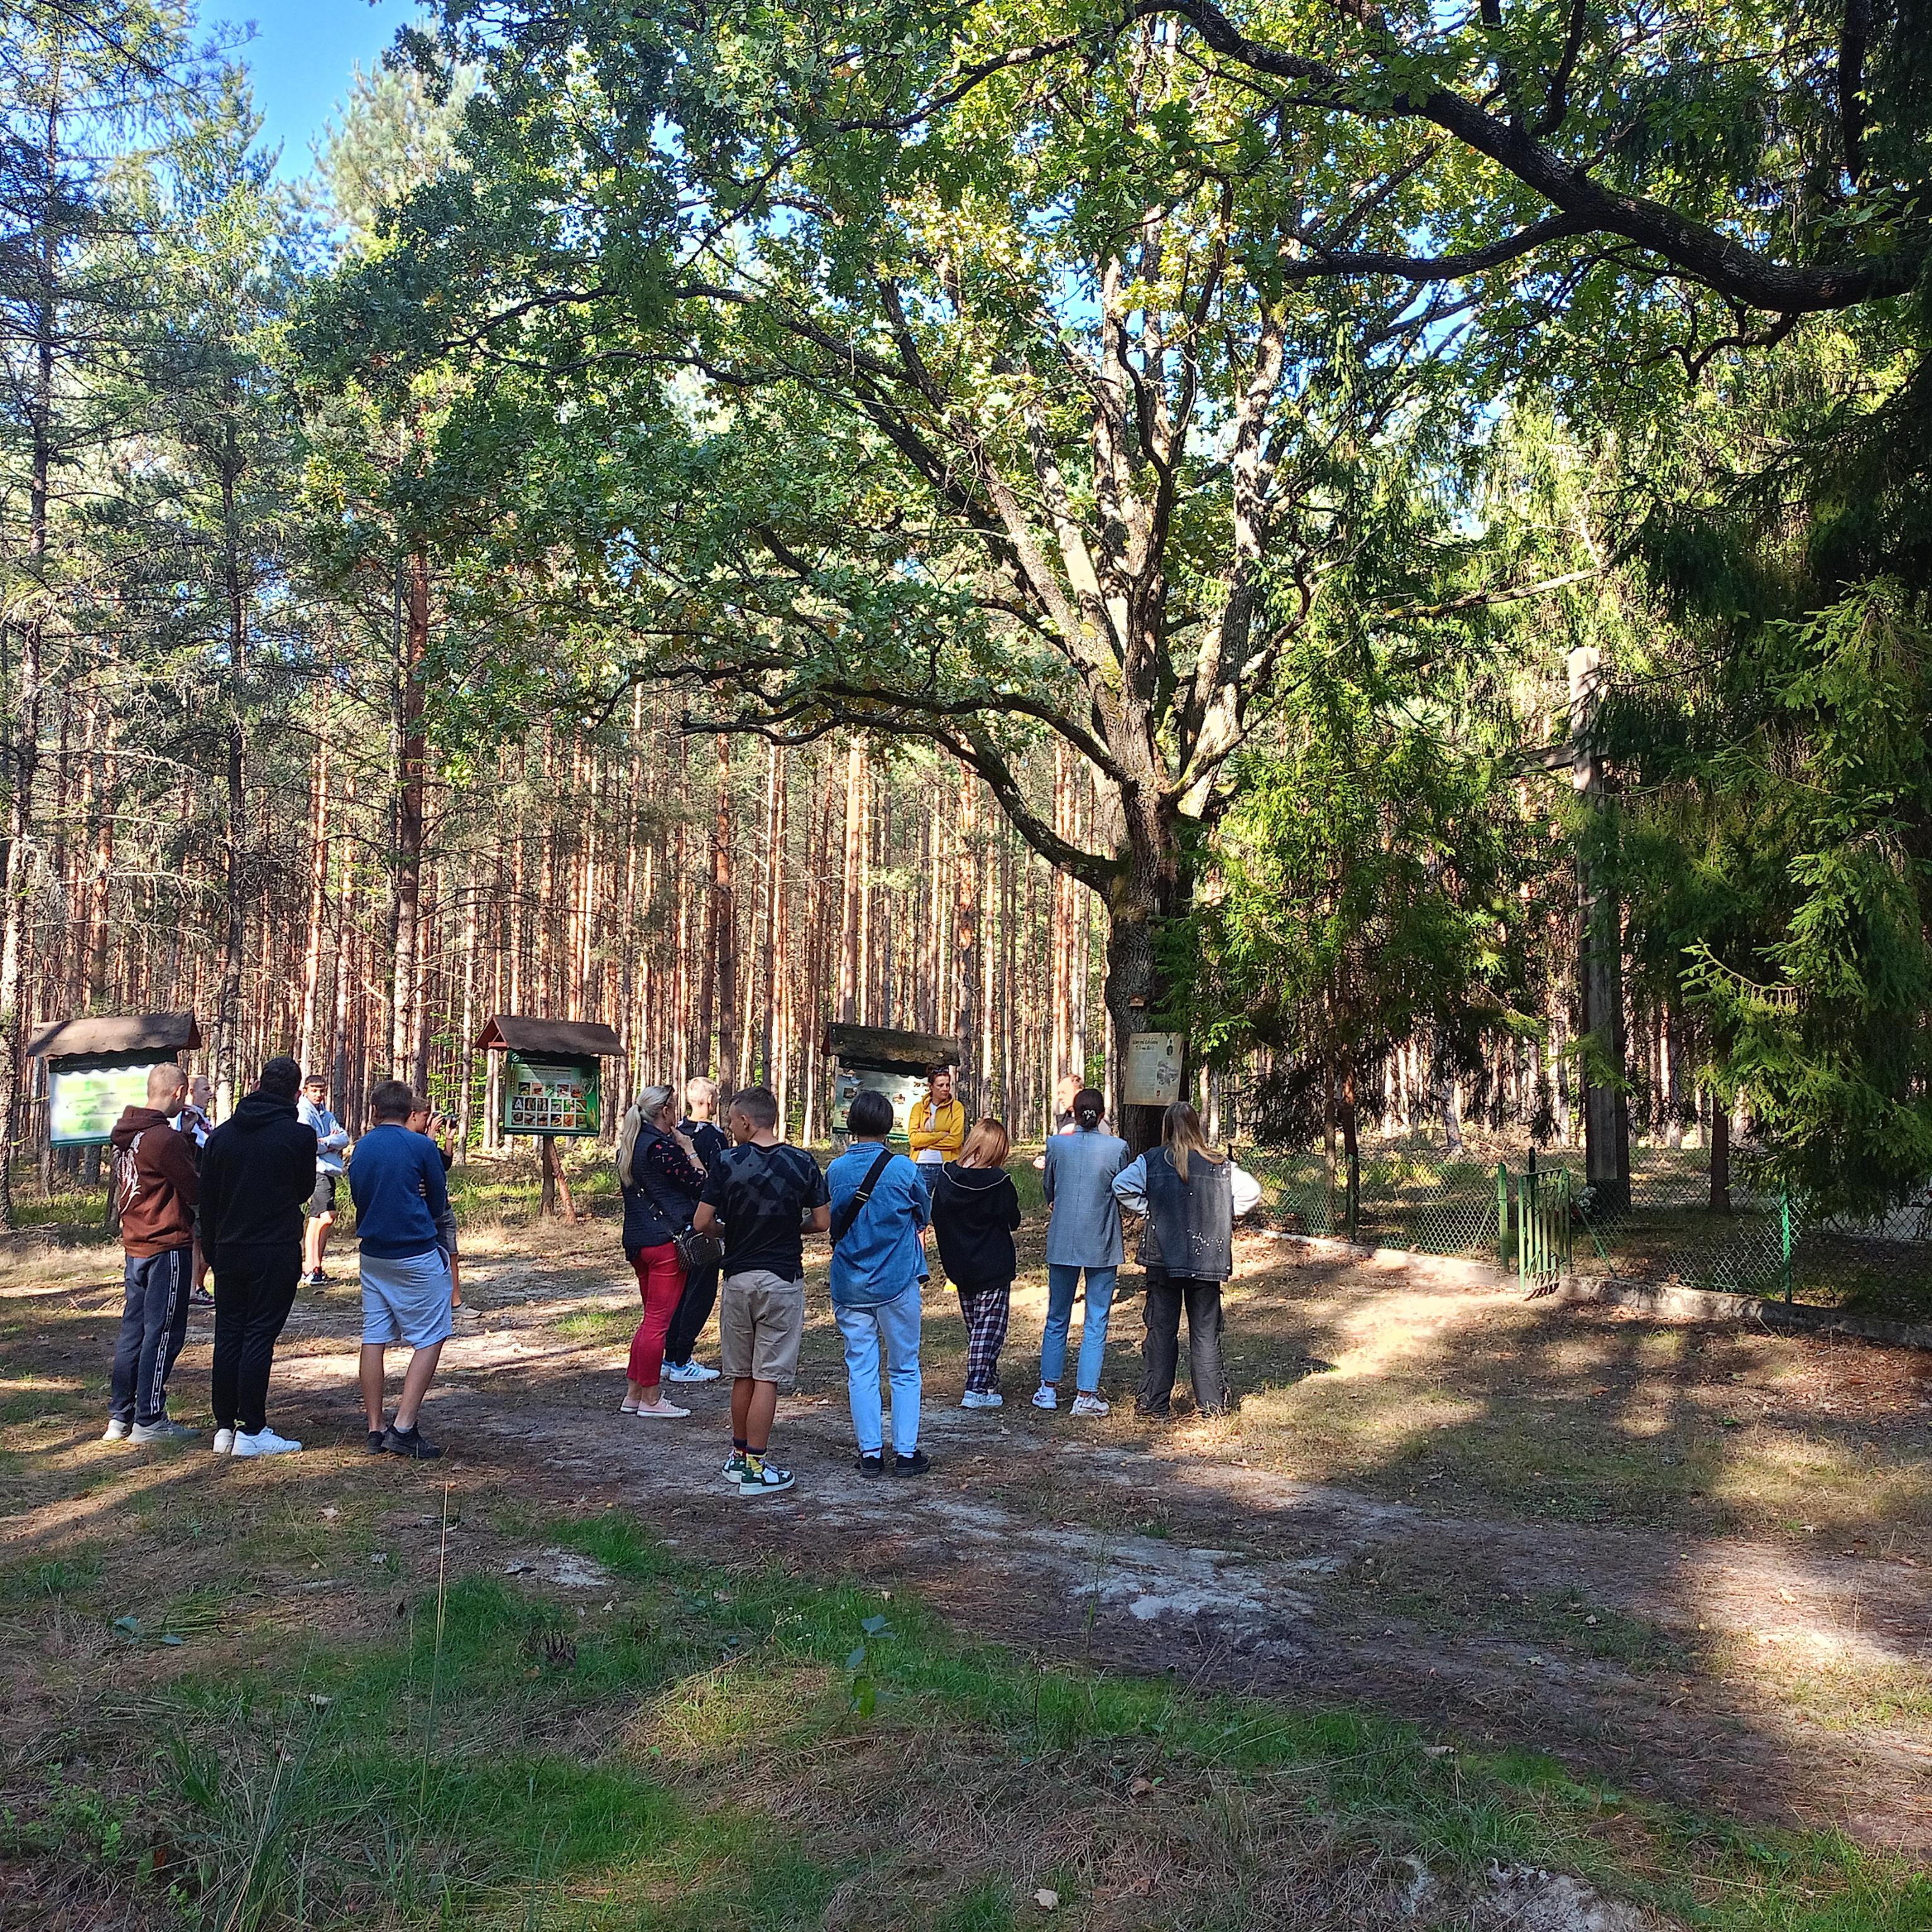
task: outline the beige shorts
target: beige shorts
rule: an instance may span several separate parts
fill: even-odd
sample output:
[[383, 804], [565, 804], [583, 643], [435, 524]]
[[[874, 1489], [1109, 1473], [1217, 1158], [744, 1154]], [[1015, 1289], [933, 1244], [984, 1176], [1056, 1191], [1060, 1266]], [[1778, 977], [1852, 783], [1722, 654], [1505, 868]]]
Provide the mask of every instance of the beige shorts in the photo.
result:
[[781, 1393], [789, 1394], [794, 1387], [804, 1324], [806, 1289], [802, 1279], [790, 1282], [769, 1270], [757, 1270], [722, 1277], [718, 1310], [722, 1375], [728, 1378], [748, 1377], [775, 1383]]

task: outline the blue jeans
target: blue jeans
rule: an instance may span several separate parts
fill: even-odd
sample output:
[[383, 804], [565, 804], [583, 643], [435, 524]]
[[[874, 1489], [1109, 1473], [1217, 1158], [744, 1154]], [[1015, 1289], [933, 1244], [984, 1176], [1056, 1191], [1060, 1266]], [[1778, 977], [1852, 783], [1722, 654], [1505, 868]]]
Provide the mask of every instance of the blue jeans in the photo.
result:
[[124, 1256], [124, 1306], [110, 1380], [110, 1414], [116, 1420], [146, 1426], [158, 1422], [165, 1413], [166, 1381], [184, 1343], [188, 1321], [191, 1250], [183, 1246], [151, 1257]]
[[[1117, 1267], [1085, 1268], [1085, 1313], [1077, 1367], [1077, 1387], [1079, 1392], [1092, 1393], [1099, 1389], [1110, 1310], [1118, 1275]], [[1042, 1344], [1040, 1379], [1042, 1384], [1058, 1384], [1064, 1371], [1074, 1298], [1084, 1270], [1078, 1265], [1054, 1264], [1048, 1266], [1049, 1300]]]
[[893, 1448], [897, 1454], [910, 1456], [918, 1446], [922, 1385], [920, 1356], [922, 1309], [916, 1282], [888, 1302], [868, 1306], [848, 1306], [834, 1303], [834, 1314], [844, 1344], [850, 1407], [859, 1451], [864, 1456], [882, 1454], [884, 1431], [879, 1374], [883, 1346], [892, 1394]]

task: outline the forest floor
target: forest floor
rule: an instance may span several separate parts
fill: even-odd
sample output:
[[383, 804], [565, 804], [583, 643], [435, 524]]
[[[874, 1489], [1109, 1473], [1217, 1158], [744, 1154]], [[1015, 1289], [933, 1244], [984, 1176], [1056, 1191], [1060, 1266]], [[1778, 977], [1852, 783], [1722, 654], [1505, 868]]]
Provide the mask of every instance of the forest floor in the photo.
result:
[[[1078, 1925], [1432, 1923], [1612, 1929], [1652, 1920], [1822, 1928], [1932, 1923], [1932, 1360], [1914, 1352], [1640, 1318], [1310, 1257], [1268, 1235], [1244, 1237], [1228, 1313], [1235, 1418], [1152, 1424], [1131, 1412], [1141, 1330], [1129, 1270], [1107, 1355], [1114, 1414], [1096, 1423], [1030, 1408], [1044, 1288], [1036, 1254], [1018, 1289], [1002, 1411], [962, 1412], [964, 1334], [950, 1294], [928, 1291], [923, 1480], [864, 1480], [854, 1468], [837, 1336], [815, 1276], [799, 1393], [782, 1405], [775, 1448], [798, 1486], [753, 1502], [722, 1494], [726, 1389], [693, 1388], [682, 1423], [618, 1416], [635, 1300], [607, 1222], [469, 1238], [461, 1329], [424, 1416], [446, 1459], [417, 1467], [366, 1457], [354, 1382], [358, 1310], [350, 1249], [330, 1289], [302, 1296], [278, 1357], [271, 1419], [310, 1448], [253, 1466], [98, 1442], [119, 1288], [112, 1252], [22, 1247], [0, 1265], [0, 1448], [8, 1522], [0, 1554], [8, 1727], [0, 1900], [66, 1899], [73, 1926], [145, 1922], [393, 1923], [670, 1924], [1009, 1926], [1054, 1910]], [[198, 1315], [175, 1382], [176, 1415], [205, 1424], [208, 1322]], [[460, 1819], [518, 1814], [489, 1864]]]

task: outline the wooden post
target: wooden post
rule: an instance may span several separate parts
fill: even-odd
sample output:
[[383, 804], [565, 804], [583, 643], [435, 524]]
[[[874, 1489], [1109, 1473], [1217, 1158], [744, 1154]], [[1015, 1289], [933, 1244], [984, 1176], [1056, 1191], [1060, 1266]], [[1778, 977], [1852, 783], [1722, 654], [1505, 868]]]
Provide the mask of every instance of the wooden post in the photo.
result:
[[567, 1223], [574, 1223], [577, 1218], [564, 1172], [556, 1150], [555, 1136], [547, 1134], [539, 1136], [542, 1185], [539, 1205], [539, 1215], [546, 1217], [555, 1213]]

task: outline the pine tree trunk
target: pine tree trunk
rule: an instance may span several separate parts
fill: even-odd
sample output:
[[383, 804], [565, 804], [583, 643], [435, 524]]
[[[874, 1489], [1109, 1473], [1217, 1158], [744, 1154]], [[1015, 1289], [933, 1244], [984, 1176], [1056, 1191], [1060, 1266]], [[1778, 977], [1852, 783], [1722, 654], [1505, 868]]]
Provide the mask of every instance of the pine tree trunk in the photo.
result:
[[415, 1031], [420, 974], [422, 868], [424, 842], [427, 750], [424, 671], [430, 622], [430, 574], [428, 554], [418, 549], [407, 559], [403, 592], [404, 612], [398, 667], [400, 784], [397, 800], [394, 895], [393, 1004], [388, 1054], [392, 1077], [410, 1081], [416, 1076]]
[[735, 1091], [738, 1079], [738, 992], [736, 902], [733, 866], [733, 827], [729, 737], [721, 733], [716, 741], [716, 801], [711, 846], [712, 878], [709, 966], [716, 979], [718, 1013], [716, 1052], [716, 1077], [725, 1092]]
[[312, 772], [313, 790], [310, 818], [309, 887], [304, 958], [302, 1004], [296, 1056], [306, 1073], [314, 1070], [328, 882], [328, 744], [326, 735], [318, 729]]

